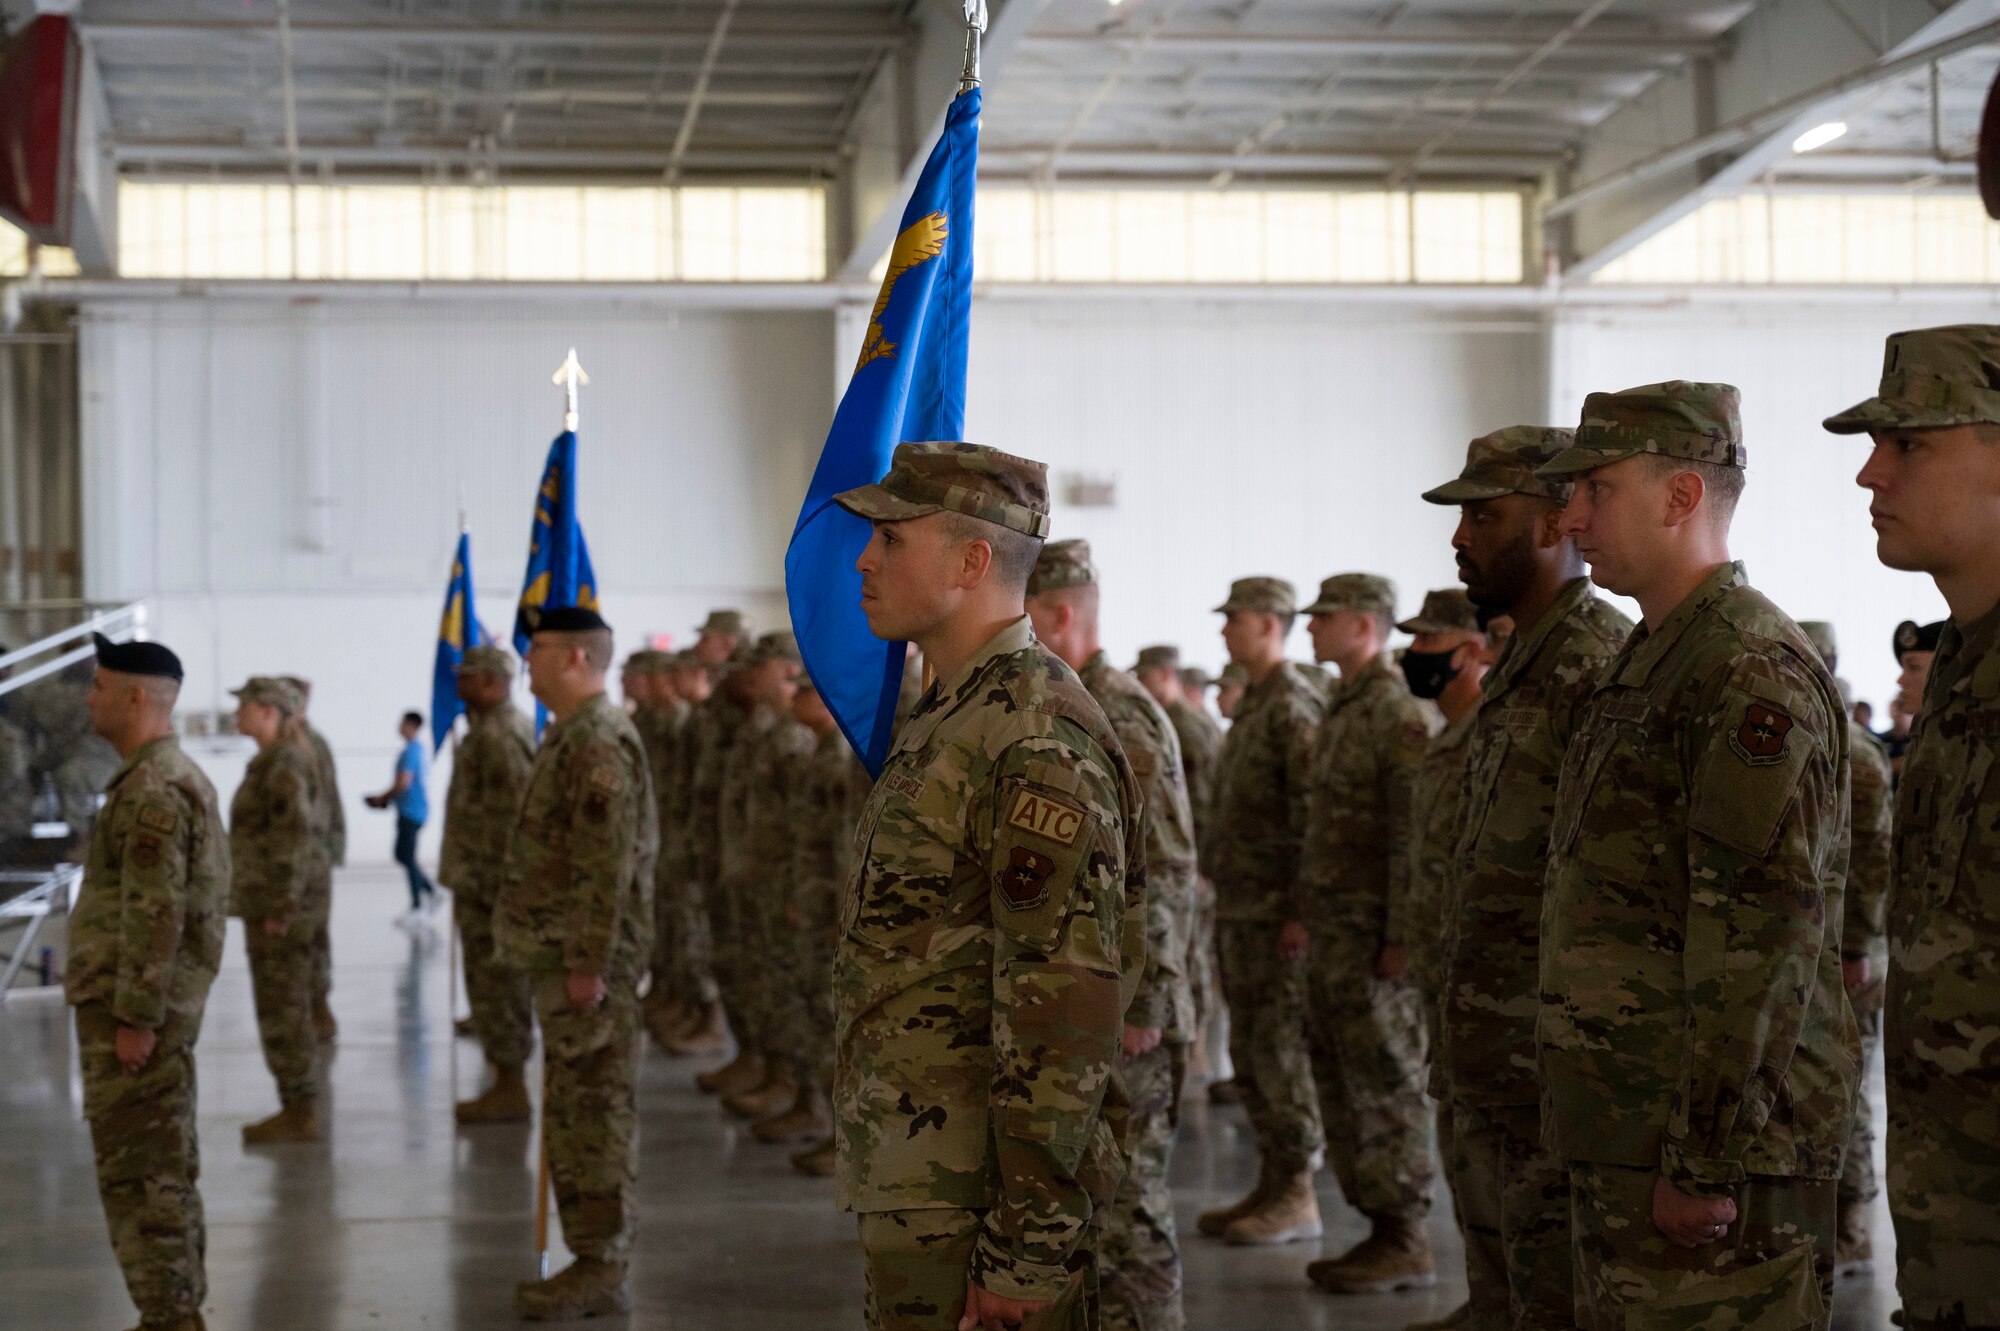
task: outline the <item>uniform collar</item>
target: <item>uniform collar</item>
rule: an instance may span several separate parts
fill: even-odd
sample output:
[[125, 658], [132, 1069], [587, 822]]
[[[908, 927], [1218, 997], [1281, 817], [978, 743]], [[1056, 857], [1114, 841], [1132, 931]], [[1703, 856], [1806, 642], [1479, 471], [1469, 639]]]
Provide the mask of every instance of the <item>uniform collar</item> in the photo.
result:
[[1335, 703], [1348, 701], [1360, 693], [1376, 679], [1392, 678], [1397, 668], [1390, 653], [1386, 651], [1371, 659], [1350, 677], [1343, 675], [1334, 698]]
[[1624, 645], [1605, 682], [1639, 687], [1644, 684], [1655, 667], [1668, 656], [1693, 623], [1729, 592], [1749, 585], [1744, 564], [1739, 560], [1717, 567], [1672, 611], [1657, 631], [1650, 631], [1642, 619]]
[[106, 785], [107, 792], [115, 787], [132, 771], [158, 753], [167, 750], [179, 750], [177, 735], [167, 735], [148, 741], [133, 752], [122, 764]]
[[1482, 699], [1491, 699], [1511, 689], [1554, 635], [1558, 625], [1566, 620], [1591, 598], [1593, 585], [1587, 576], [1578, 576], [1565, 584], [1547, 610], [1530, 626], [1517, 628], [1484, 681]]
[[1933, 665], [1933, 672], [1947, 674], [1941, 687], [1982, 700], [2000, 698], [2000, 604], [1962, 628], [1954, 621], [1948, 621], [1942, 635]]
[[895, 745], [896, 751], [917, 750], [925, 746], [942, 720], [956, 709], [957, 701], [977, 677], [986, 671], [995, 660], [1027, 650], [1036, 644], [1029, 616], [1023, 616], [1001, 629], [948, 680], [934, 681], [918, 700]]
[[565, 726], [588, 715], [597, 710], [610, 708], [611, 704], [607, 693], [599, 692], [579, 704], [567, 717], [560, 720], [552, 720], [549, 729]]

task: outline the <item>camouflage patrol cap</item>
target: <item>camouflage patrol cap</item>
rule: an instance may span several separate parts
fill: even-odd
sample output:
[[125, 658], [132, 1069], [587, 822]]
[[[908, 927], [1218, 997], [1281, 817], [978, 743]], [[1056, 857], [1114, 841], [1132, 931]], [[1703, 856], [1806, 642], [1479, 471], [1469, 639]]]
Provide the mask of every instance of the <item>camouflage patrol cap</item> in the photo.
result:
[[704, 621], [695, 631], [699, 635], [743, 636], [746, 631], [745, 619], [740, 611], [732, 609], [712, 609]]
[[299, 695], [303, 706], [309, 704], [312, 693], [312, 686], [310, 680], [294, 675], [284, 675], [277, 677], [291, 686]]
[[1234, 686], [1246, 687], [1249, 682], [1248, 670], [1232, 661], [1224, 667], [1217, 678], [1217, 685], [1224, 687]]
[[241, 701], [273, 706], [286, 716], [296, 715], [303, 703], [296, 689], [281, 678], [269, 676], [251, 676], [244, 685], [229, 691]]
[[1206, 691], [1213, 682], [1207, 671], [1199, 666], [1188, 666], [1179, 670], [1179, 680], [1184, 690], [1197, 695]]
[[1294, 615], [1297, 611], [1296, 591], [1290, 582], [1274, 577], [1258, 576], [1235, 580], [1231, 585], [1229, 595], [1225, 602], [1215, 608], [1215, 612], [1250, 611], [1280, 615]]
[[1518, 493], [1566, 503], [1573, 485], [1567, 480], [1538, 477], [1536, 470], [1574, 443], [1575, 431], [1562, 428], [1524, 425], [1507, 427], [1474, 440], [1468, 445], [1465, 465], [1458, 478], [1423, 493], [1422, 498], [1432, 504], [1453, 505]]
[[666, 673], [670, 668], [670, 654], [657, 648], [644, 648], [634, 652], [627, 658], [626, 668], [636, 673], [644, 675], [658, 675]]
[[759, 665], [775, 659], [802, 665], [802, 659], [795, 635], [789, 630], [779, 630], [763, 633], [749, 652], [748, 665]]
[[1026, 587], [1027, 595], [1032, 596], [1045, 592], [1095, 585], [1097, 576], [1088, 542], [1082, 539], [1068, 539], [1044, 544]]
[[1032, 537], [1046, 538], [1050, 529], [1047, 465], [967, 442], [908, 442], [897, 445], [889, 471], [880, 482], [836, 494], [834, 501], [849, 511], [873, 521], [901, 521], [949, 510], [1006, 527]]
[[1561, 479], [1645, 453], [1735, 467], [1746, 466], [1747, 454], [1742, 441], [1739, 389], [1729, 384], [1682, 381], [1671, 381], [1609, 393], [1592, 393], [1587, 397], [1573, 443], [1537, 470], [1543, 479]]
[[1135, 663], [1134, 670], [1163, 669], [1180, 669], [1180, 652], [1178, 646], [1167, 644], [1158, 644], [1142, 648]]
[[1872, 430], [1937, 428], [1976, 423], [2000, 423], [2000, 325], [1958, 325], [1893, 333], [1888, 337], [1878, 395], [1824, 420], [1825, 430], [1846, 435]]
[[1920, 626], [1915, 621], [1907, 620], [1897, 626], [1893, 639], [1895, 659], [1900, 663], [1907, 652], [1933, 652], [1937, 650], [1946, 621], [1938, 621]]
[[1829, 670], [1833, 669], [1838, 657], [1837, 636], [1834, 627], [1829, 621], [1798, 621], [1798, 628], [1812, 644]]
[[669, 654], [666, 669], [674, 672], [705, 669], [705, 665], [695, 654], [692, 649], [683, 649]]
[[498, 645], [480, 645], [467, 648], [457, 668], [457, 674], [480, 673], [497, 674], [512, 678], [515, 672], [515, 663], [511, 654]]
[[1396, 626], [1400, 631], [1411, 634], [1442, 633], [1458, 631], [1483, 632], [1479, 623], [1477, 610], [1463, 588], [1431, 590], [1426, 595], [1419, 612], [1415, 617], [1399, 622]]
[[1303, 611], [1309, 615], [1346, 611], [1370, 612], [1394, 616], [1396, 590], [1392, 581], [1379, 575], [1360, 573], [1346, 573], [1327, 578], [1321, 583], [1317, 599]]

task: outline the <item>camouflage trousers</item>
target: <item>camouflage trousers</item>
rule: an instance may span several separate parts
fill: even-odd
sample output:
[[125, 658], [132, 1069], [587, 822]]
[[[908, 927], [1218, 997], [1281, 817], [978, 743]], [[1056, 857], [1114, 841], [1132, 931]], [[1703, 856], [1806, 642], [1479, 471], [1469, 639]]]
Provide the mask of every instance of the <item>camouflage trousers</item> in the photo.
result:
[[193, 1031], [166, 1029], [148, 1062], [135, 1074], [126, 1075], [115, 1054], [116, 1022], [106, 1006], [93, 1004], [77, 1010], [76, 1022], [86, 1118], [91, 1130], [101, 1199], [113, 1249], [143, 1324], [169, 1323], [197, 1312], [206, 1295], [204, 1211], [198, 1187], [199, 1164]]
[[1861, 1060], [1854, 1107], [1848, 1133], [1838, 1193], [1842, 1205], [1872, 1202], [1880, 1192], [1874, 1161], [1876, 1135], [1873, 1109], [1868, 1092], [1870, 1071], [1880, 1052], [1882, 1031], [1880, 1009], [1868, 1012], [1856, 1011], [1861, 1034]]
[[[909, 1209], [859, 1214], [857, 1218], [866, 1279], [865, 1322], [870, 1331], [955, 1331], [964, 1309], [968, 1276], [984, 1213], [965, 1209]], [[1070, 1258], [1071, 1284], [1047, 1309], [1019, 1324], [1019, 1331], [1096, 1331], [1100, 1324], [1096, 1258], [1088, 1231]]]
[[655, 881], [655, 929], [651, 965], [652, 983], [645, 1003], [650, 1010], [672, 1003], [707, 1004], [716, 1001], [717, 989], [711, 966], [711, 951], [706, 912], [699, 889], [663, 860]]
[[277, 1085], [281, 1106], [293, 1110], [310, 1110], [318, 1104], [317, 1040], [312, 1021], [312, 922], [307, 915], [293, 918], [286, 929], [274, 938], [266, 934], [263, 920], [244, 920], [255, 1013], [265, 1062]]
[[1326, 1149], [1304, 1028], [1306, 996], [1305, 960], [1285, 961], [1277, 956], [1278, 924], [1269, 922], [1220, 920], [1216, 931], [1218, 971], [1230, 1013], [1229, 1052], [1264, 1167], [1286, 1176], [1316, 1169]]
[[777, 981], [774, 1003], [775, 1020], [781, 1034], [776, 1043], [782, 1047], [786, 1067], [801, 1085], [816, 1086], [830, 1094], [833, 1080], [835, 1016], [832, 995], [833, 954], [837, 941], [830, 925], [809, 920], [797, 926], [783, 920], [778, 927], [786, 942], [773, 967]]
[[762, 1053], [769, 1036], [768, 991], [769, 961], [759, 953], [752, 905], [747, 896], [755, 888], [747, 875], [726, 873], [720, 877], [720, 886], [708, 896], [712, 936], [712, 966], [720, 1000], [739, 1048]]
[[543, 1138], [566, 1246], [579, 1257], [624, 1261], [632, 1244], [636, 1214], [637, 1136], [636, 1081], [639, 1057], [636, 983], [631, 977], [609, 976], [606, 1002], [593, 1011], [577, 1013], [568, 1002], [564, 973], [539, 974], [533, 982], [535, 1005], [544, 1040]]
[[307, 883], [305, 905], [312, 923], [311, 958], [311, 994], [313, 1011], [317, 1014], [327, 1011], [331, 988], [330, 927], [332, 876], [330, 867], [312, 871]]
[[1220, 983], [1217, 973], [1216, 948], [1216, 895], [1213, 886], [1204, 878], [1197, 878], [1195, 921], [1189, 941], [1188, 975], [1194, 1003], [1196, 1040], [1204, 1039], [1210, 1027], [1211, 1020], [1221, 1003]]
[[453, 892], [453, 909], [464, 957], [465, 981], [473, 1027], [487, 1060], [497, 1067], [518, 1068], [528, 1061], [534, 1041], [534, 1008], [528, 974], [502, 964], [495, 956], [492, 899], [472, 898], [462, 889]]
[[1460, 1103], [1449, 1106], [1451, 1183], [1465, 1245], [1471, 1331], [1560, 1331], [1575, 1325], [1569, 1182], [1563, 1162], [1541, 1146], [1539, 1105], [1491, 1106]]
[[1995, 1134], [2000, 1101], [1989, 1078], [1940, 1076], [1933, 1062], [1908, 1057], [1898, 1060], [1890, 1044], [1887, 1127], [1887, 1187], [1897, 1246], [1897, 1283], [1909, 1331], [1956, 1331], [2000, 1327], [2000, 1137]]
[[1180, 1090], [1185, 1073], [1188, 1045], [1163, 1042], [1149, 1052], [1123, 1061], [1122, 1069], [1130, 1101], [1128, 1168], [1102, 1227], [1098, 1248], [1103, 1326], [1108, 1331], [1180, 1331], [1185, 1325], [1182, 1297], [1183, 1276], [1168, 1177], [1179, 1115]]
[[1651, 1222], [1656, 1168], [1572, 1162], [1568, 1163], [1578, 1328], [1594, 1331], [1825, 1331], [1830, 1321], [1836, 1222], [1836, 1181], [1751, 1175], [1735, 1192], [1738, 1217], [1721, 1240], [1688, 1250], [1674, 1245]]
[[1427, 1064], [1421, 993], [1407, 978], [1388, 982], [1374, 977], [1371, 958], [1351, 966], [1335, 962], [1331, 941], [1315, 936], [1310, 961], [1306, 1033], [1330, 1163], [1348, 1203], [1368, 1216], [1419, 1219], [1429, 1213], [1434, 1172], [1430, 1106], [1426, 1097]]

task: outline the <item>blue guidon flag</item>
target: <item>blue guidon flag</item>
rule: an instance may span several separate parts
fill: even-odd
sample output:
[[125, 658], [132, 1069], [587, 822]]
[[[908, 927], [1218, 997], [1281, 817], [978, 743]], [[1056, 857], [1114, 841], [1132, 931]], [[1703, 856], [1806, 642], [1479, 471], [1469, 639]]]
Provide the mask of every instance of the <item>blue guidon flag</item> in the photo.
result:
[[432, 717], [435, 751], [441, 748], [457, 717], [464, 712], [464, 704], [457, 695], [456, 674], [467, 649], [490, 641], [477, 619], [468, 532], [461, 531], [445, 596], [439, 628], [434, 671]]
[[981, 90], [976, 86], [956, 96], [905, 211], [852, 378], [841, 400], [787, 551], [785, 565], [790, 618], [807, 669], [836, 720], [871, 774], [879, 774], [888, 754], [906, 647], [874, 638], [860, 606], [861, 577], [853, 565], [873, 534], [870, 522], [837, 506], [834, 495], [882, 480], [898, 442], [962, 439], [972, 263], [974, 185]]

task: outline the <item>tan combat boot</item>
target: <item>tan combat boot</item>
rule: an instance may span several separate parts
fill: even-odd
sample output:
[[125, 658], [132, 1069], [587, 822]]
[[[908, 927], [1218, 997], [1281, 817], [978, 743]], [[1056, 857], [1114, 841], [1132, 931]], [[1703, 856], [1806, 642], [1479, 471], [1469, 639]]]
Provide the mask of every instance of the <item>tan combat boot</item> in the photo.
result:
[[719, 1068], [696, 1076], [696, 1085], [705, 1092], [721, 1095], [737, 1094], [757, 1088], [765, 1079], [764, 1061], [760, 1055], [746, 1050], [739, 1052], [733, 1060]]
[[1198, 1218], [1198, 1232], [1210, 1237], [1222, 1237], [1230, 1224], [1260, 1207], [1268, 1196], [1271, 1186], [1271, 1170], [1261, 1165], [1258, 1180], [1249, 1193], [1230, 1206], [1202, 1213]]
[[523, 1070], [519, 1065], [508, 1067], [494, 1065], [492, 1083], [487, 1091], [472, 1099], [460, 1102], [455, 1107], [455, 1119], [460, 1124], [519, 1122], [529, 1120], [532, 1108], [525, 1082]]
[[1839, 1203], [1835, 1265], [1835, 1275], [1842, 1277], [1856, 1277], [1872, 1274], [1874, 1267], [1871, 1236], [1867, 1222], [1868, 1202], [1843, 1198]]
[[1441, 1318], [1410, 1324], [1403, 1331], [1456, 1331], [1470, 1324], [1471, 1318], [1469, 1303], [1462, 1303], [1450, 1313]]
[[514, 1302], [517, 1314], [525, 1320], [558, 1320], [627, 1312], [631, 1302], [624, 1263], [579, 1256], [572, 1264], [548, 1279], [519, 1284]]
[[1241, 1086], [1232, 1078], [1231, 1080], [1210, 1082], [1207, 1088], [1207, 1093], [1210, 1103], [1228, 1105], [1241, 1103], [1243, 1098]]
[[663, 1000], [642, 1006], [643, 1019], [647, 1030], [657, 1044], [663, 1049], [667, 1049], [675, 1035], [688, 1021], [690, 1014], [689, 1006], [679, 1000]]
[[1310, 1172], [1301, 1172], [1288, 1177], [1274, 1176], [1272, 1188], [1260, 1206], [1229, 1223], [1223, 1233], [1224, 1241], [1232, 1245], [1274, 1245], [1319, 1238], [1323, 1229]]
[[679, 1056], [700, 1056], [718, 1054], [726, 1050], [728, 1037], [724, 1015], [719, 1003], [711, 1002], [697, 1007], [687, 1021], [673, 1032], [670, 1039], [663, 1042], [667, 1053]]
[[330, 1044], [336, 1040], [338, 1032], [338, 1023], [324, 999], [315, 1001], [313, 1010], [312, 1019], [316, 1037], [319, 1043]]
[[832, 1177], [836, 1171], [836, 1148], [834, 1139], [829, 1135], [823, 1140], [791, 1156], [791, 1163], [798, 1172], [815, 1177]]
[[801, 1085], [789, 1109], [779, 1115], [756, 1122], [751, 1132], [758, 1141], [773, 1144], [810, 1138], [816, 1139], [827, 1131], [829, 1115], [817, 1089]]
[[726, 1109], [733, 1114], [753, 1121], [770, 1117], [787, 1108], [799, 1093], [799, 1088], [787, 1072], [767, 1060], [766, 1065], [770, 1070], [762, 1084], [748, 1091], [724, 1096], [723, 1103]]
[[267, 1119], [245, 1125], [242, 1130], [242, 1139], [246, 1145], [257, 1145], [314, 1142], [320, 1139], [320, 1128], [314, 1110], [285, 1108]]
[[1307, 1268], [1308, 1278], [1321, 1289], [1340, 1294], [1377, 1294], [1431, 1287], [1438, 1283], [1430, 1242], [1421, 1221], [1397, 1217], [1371, 1216], [1372, 1234], [1340, 1258], [1313, 1262]]

